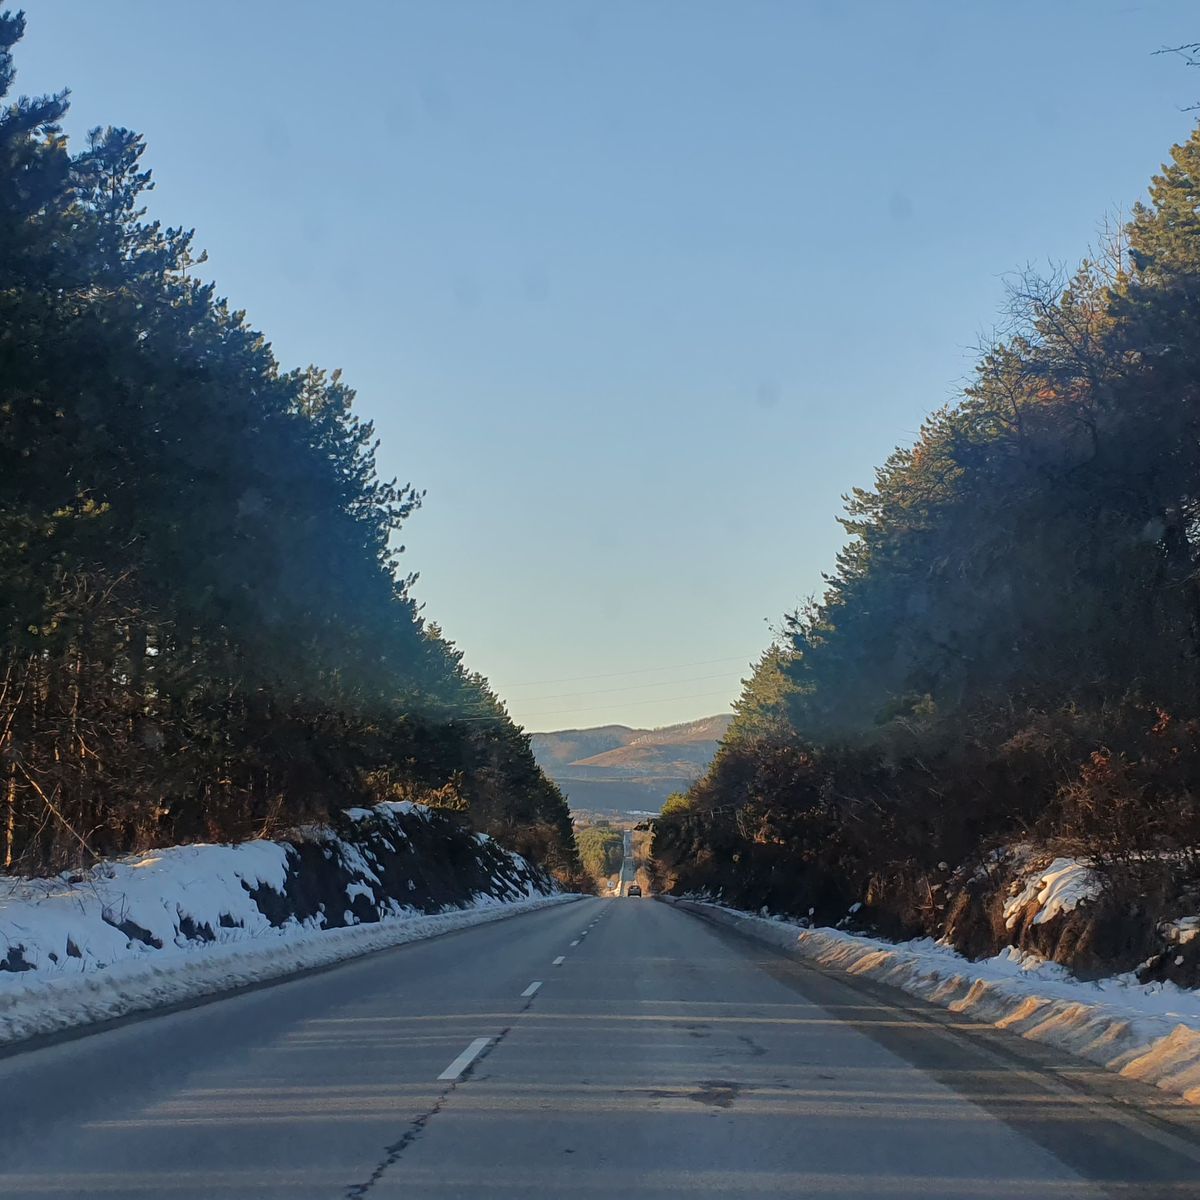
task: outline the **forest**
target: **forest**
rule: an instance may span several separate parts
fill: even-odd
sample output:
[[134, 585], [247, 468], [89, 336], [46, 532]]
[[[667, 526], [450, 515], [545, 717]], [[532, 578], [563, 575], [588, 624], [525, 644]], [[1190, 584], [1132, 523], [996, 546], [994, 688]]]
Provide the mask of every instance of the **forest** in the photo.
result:
[[97, 127], [73, 146], [62, 129], [68, 95], [15, 96], [13, 51], [25, 28], [21, 14], [0, 16], [0, 482], [0, 869], [25, 875], [89, 865], [103, 855], [185, 841], [246, 839], [322, 820], [335, 809], [393, 799], [419, 800], [462, 813], [463, 820], [570, 879], [580, 871], [566, 801], [535, 764], [528, 741], [489, 687], [414, 603], [397, 533], [423, 500], [420, 490], [379, 476], [373, 427], [354, 411], [354, 393], [336, 370], [283, 368], [263, 335], [206, 280], [192, 231], [148, 218], [143, 140], [125, 128]]
[[1197, 902], [1200, 887], [1200, 135], [1178, 145], [1126, 219], [1106, 222], [1098, 248], [1060, 279], [1024, 274], [1011, 281], [1007, 308], [959, 400], [931, 413], [914, 444], [896, 449], [866, 486], [845, 496], [845, 543], [820, 595], [790, 614], [744, 684], [729, 734], [705, 777], [666, 805], [653, 842], [659, 868], [672, 890], [720, 892], [732, 903], [837, 922], [855, 905], [858, 923], [897, 936], [951, 933], [966, 949], [993, 950], [966, 910], [985, 904], [989, 877], [1005, 859], [1032, 846], [1084, 857], [1103, 881], [1109, 911], [1145, 916], [1109, 956], [1136, 963], [1159, 915]]
[[577, 828], [576, 837], [583, 869], [596, 886], [600, 887], [610, 878], [619, 874], [624, 857], [624, 835], [621, 829], [602, 822]]

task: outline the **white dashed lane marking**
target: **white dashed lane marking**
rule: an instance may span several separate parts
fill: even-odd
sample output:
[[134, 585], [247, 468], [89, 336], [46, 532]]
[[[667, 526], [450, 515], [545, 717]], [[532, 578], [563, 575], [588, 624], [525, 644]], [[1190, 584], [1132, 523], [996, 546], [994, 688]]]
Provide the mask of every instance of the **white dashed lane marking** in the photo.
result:
[[440, 1081], [446, 1081], [457, 1080], [467, 1068], [492, 1041], [491, 1037], [477, 1038], [470, 1043], [464, 1051], [436, 1078]]

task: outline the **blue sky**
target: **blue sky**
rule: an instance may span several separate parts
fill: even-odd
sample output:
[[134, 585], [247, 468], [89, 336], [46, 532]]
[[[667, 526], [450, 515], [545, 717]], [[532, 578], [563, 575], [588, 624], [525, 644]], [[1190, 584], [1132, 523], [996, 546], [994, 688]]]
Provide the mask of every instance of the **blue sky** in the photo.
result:
[[283, 364], [342, 367], [382, 438], [382, 469], [429, 490], [404, 539], [418, 598], [529, 727], [670, 723], [724, 710], [780, 615], [819, 588], [840, 543], [840, 498], [958, 390], [1003, 299], [1003, 275], [1026, 264], [1074, 263], [1088, 248], [1104, 215], [1137, 199], [1173, 142], [1188, 136], [1200, 75], [1154, 49], [1200, 38], [1200, 13], [1185, 0], [911, 1], [356, 0], [342, 5], [295, 0], [166, 4], [151, 0], [32, 0], [16, 85], [24, 93], [71, 87], [73, 134], [99, 123], [126, 125], [147, 135], [155, 216], [194, 227], [222, 292], [269, 336]]

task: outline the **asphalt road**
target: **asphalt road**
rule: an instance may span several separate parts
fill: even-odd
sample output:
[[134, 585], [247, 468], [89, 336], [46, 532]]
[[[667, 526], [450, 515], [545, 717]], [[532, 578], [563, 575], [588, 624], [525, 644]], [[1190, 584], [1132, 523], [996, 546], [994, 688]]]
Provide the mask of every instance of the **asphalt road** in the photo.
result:
[[896, 1198], [1200, 1197], [1200, 1142], [1192, 1115], [1159, 1095], [875, 986], [850, 986], [672, 907], [649, 900], [585, 900], [400, 948], [290, 982], [0, 1059], [0, 1196], [208, 1198], [547, 1198], [890, 1200]]
[[626, 896], [629, 885], [636, 882], [636, 864], [633, 856], [632, 833], [629, 829], [623, 832], [623, 843], [624, 855], [619, 880], [618, 892], [621, 897]]

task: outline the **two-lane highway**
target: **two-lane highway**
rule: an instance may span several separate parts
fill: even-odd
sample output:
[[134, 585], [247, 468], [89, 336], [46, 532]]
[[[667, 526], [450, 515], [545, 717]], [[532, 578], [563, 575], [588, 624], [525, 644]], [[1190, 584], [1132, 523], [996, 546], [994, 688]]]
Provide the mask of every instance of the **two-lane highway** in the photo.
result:
[[630, 885], [636, 882], [636, 865], [633, 853], [632, 836], [632, 831], [627, 829], [623, 831], [623, 859], [620, 871], [618, 890], [618, 895], [624, 897], [628, 895], [628, 889]]
[[[660, 902], [589, 899], [404, 947], [287, 983], [0, 1059], [0, 1197], [103, 1197], [487, 1198], [836, 1198], [1200, 1197], [1200, 1146], [1192, 1111], [1013, 1038], [969, 1026], [907, 997], [829, 977]], [[1159, 1111], [1147, 1117], [1128, 1105], [1130, 1097]]]

